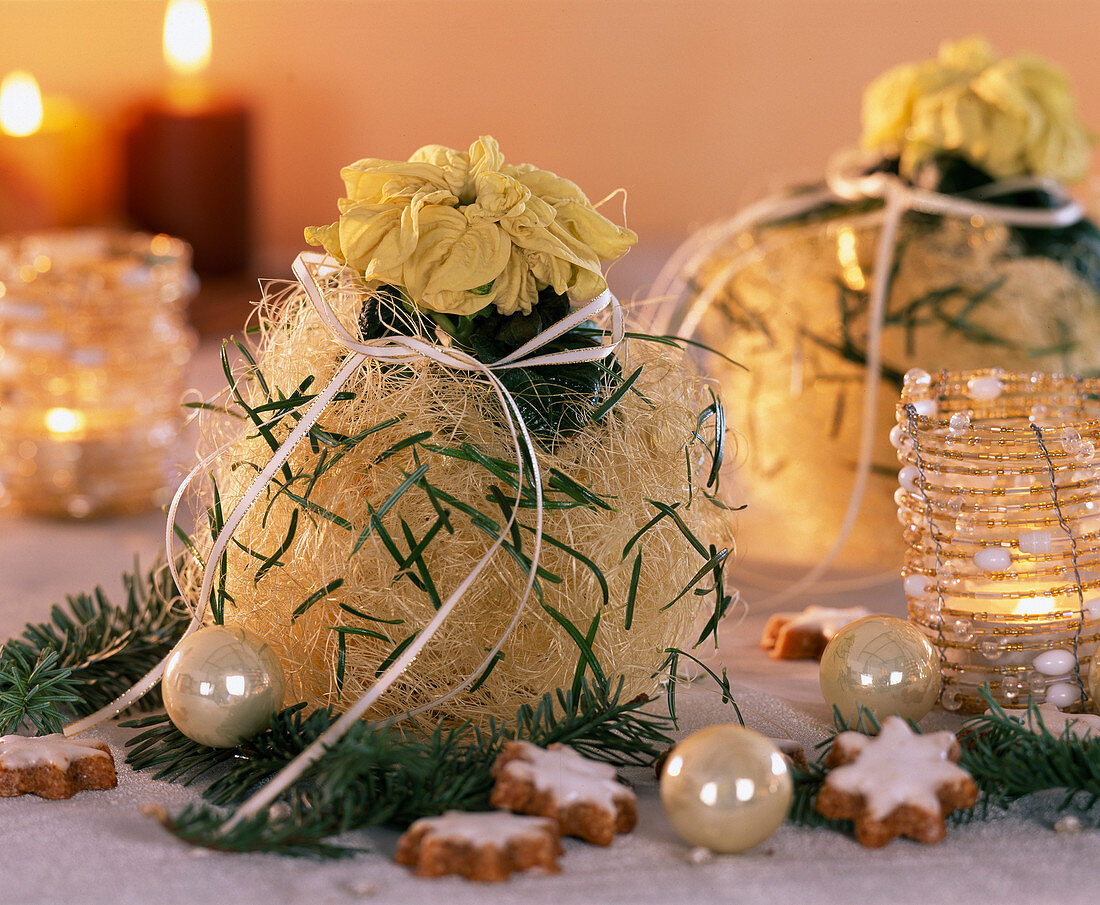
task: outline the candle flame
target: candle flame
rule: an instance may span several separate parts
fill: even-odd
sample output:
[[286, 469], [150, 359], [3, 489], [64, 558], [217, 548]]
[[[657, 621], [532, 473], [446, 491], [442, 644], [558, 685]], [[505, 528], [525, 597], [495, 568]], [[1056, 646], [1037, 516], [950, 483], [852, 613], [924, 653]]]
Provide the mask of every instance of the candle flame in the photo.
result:
[[210, 18], [205, 0], [169, 0], [164, 21], [163, 42], [164, 56], [169, 66], [179, 75], [192, 75], [205, 69], [210, 62], [212, 43]]
[[14, 71], [7, 75], [0, 84], [0, 130], [9, 135], [19, 137], [31, 135], [41, 128], [43, 117], [43, 105], [38, 83], [32, 75], [24, 71]]
[[46, 412], [45, 421], [48, 430], [54, 434], [70, 434], [79, 431], [84, 425], [84, 417], [81, 413], [65, 408], [52, 408]]

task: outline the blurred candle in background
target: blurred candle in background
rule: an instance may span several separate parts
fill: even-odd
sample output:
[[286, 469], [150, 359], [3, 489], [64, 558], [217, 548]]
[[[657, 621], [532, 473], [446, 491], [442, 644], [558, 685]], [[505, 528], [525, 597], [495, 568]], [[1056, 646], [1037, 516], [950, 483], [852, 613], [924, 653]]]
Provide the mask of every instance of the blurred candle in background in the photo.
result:
[[188, 241], [193, 248], [195, 269], [200, 273], [229, 275], [247, 267], [251, 252], [250, 186], [249, 181], [250, 127], [248, 110], [240, 101], [218, 95], [203, 76], [211, 57], [212, 44], [209, 14], [204, 0], [169, 0], [164, 27], [164, 57], [175, 76], [162, 97], [136, 110], [126, 138], [126, 213], [142, 229], [176, 235]]
[[118, 190], [106, 129], [68, 97], [42, 96], [38, 83], [29, 72], [17, 71], [9, 73], [0, 82], [0, 232], [58, 226], [75, 226], [99, 223], [109, 216]]

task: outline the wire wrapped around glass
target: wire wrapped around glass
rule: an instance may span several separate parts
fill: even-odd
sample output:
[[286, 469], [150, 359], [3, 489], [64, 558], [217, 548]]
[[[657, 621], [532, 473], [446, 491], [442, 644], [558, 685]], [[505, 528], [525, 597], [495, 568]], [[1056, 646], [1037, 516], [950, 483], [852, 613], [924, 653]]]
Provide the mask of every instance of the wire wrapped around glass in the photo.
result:
[[80, 518], [137, 511], [165, 503], [173, 448], [179, 437], [184, 370], [195, 340], [186, 323], [186, 307], [198, 284], [190, 268], [190, 247], [179, 239], [103, 229], [87, 229], [0, 238], [0, 511]]
[[910, 620], [922, 628], [939, 652], [944, 682], [941, 702], [946, 709], [975, 713], [988, 707], [981, 690], [987, 685], [994, 700], [1007, 707], [1023, 706], [1029, 698], [1074, 711], [1098, 696], [1089, 670], [1100, 627], [1100, 379], [1032, 373], [1018, 374], [992, 370], [930, 374], [914, 368], [906, 374], [892, 439], [902, 466], [895, 498], [907, 548], [903, 576]]

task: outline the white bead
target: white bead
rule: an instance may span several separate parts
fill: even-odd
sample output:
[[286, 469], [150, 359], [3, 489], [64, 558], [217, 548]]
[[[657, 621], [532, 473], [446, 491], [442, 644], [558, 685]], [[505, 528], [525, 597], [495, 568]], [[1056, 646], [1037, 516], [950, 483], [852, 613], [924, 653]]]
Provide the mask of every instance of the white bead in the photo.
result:
[[1047, 676], [1063, 676], [1071, 673], [1075, 663], [1075, 657], [1071, 651], [1063, 649], [1056, 649], [1043, 652], [1036, 657], [1033, 662], [1034, 669]]
[[909, 388], [918, 387], [926, 387], [931, 385], [932, 378], [929, 372], [919, 368], [911, 368], [905, 374], [903, 378], [904, 386]]
[[997, 377], [992, 375], [972, 378], [967, 382], [967, 394], [971, 399], [980, 400], [990, 400], [999, 397], [1003, 390], [1003, 382]]
[[1043, 555], [1051, 553], [1053, 540], [1051, 532], [1046, 530], [1034, 530], [1021, 535], [1018, 541], [1018, 547], [1021, 552], [1030, 555]]
[[926, 595], [929, 589], [930, 582], [926, 576], [918, 573], [906, 575], [903, 581], [903, 587], [907, 597], [920, 598]]
[[1062, 708], [1072, 705], [1080, 698], [1080, 692], [1077, 686], [1069, 683], [1059, 683], [1049, 686], [1046, 695], [1046, 700], [1057, 707]]
[[899, 484], [906, 490], [915, 493], [918, 489], [919, 471], [917, 467], [913, 465], [907, 465], [898, 471]]
[[913, 448], [913, 443], [906, 430], [899, 424], [895, 424], [891, 429], [889, 436], [890, 442], [897, 450], [907, 451]]
[[938, 411], [938, 404], [936, 400], [929, 398], [914, 401], [911, 403], [917, 415], [930, 418], [935, 416]]
[[986, 572], [1003, 572], [1011, 566], [1012, 559], [1011, 552], [1005, 547], [998, 546], [996, 547], [985, 547], [975, 553], [973, 559], [974, 565]]

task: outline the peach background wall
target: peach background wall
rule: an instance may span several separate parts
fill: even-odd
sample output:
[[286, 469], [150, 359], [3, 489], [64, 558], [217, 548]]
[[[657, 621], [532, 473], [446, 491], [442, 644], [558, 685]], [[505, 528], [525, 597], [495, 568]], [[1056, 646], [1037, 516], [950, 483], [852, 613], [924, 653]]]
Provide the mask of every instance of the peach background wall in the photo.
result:
[[[209, 79], [222, 89], [247, 97], [255, 110], [258, 269], [280, 269], [301, 246], [301, 227], [334, 219], [339, 167], [361, 156], [403, 157], [430, 140], [463, 147], [483, 131], [498, 137], [507, 157], [568, 174], [596, 198], [622, 185], [629, 191], [629, 222], [643, 236], [640, 251], [655, 259], [697, 226], [789, 181], [817, 176], [831, 151], [856, 140], [861, 89], [888, 65], [933, 54], [941, 39], [984, 32], [1003, 53], [1029, 49], [1057, 60], [1072, 75], [1086, 120], [1100, 130], [1100, 70], [1096, 61], [1100, 0], [599, 0], [210, 0], [215, 45]], [[157, 92], [168, 79], [159, 49], [164, 0], [0, 0], [0, 73], [19, 66], [33, 70], [46, 90], [71, 94], [111, 116], [140, 96]]]

